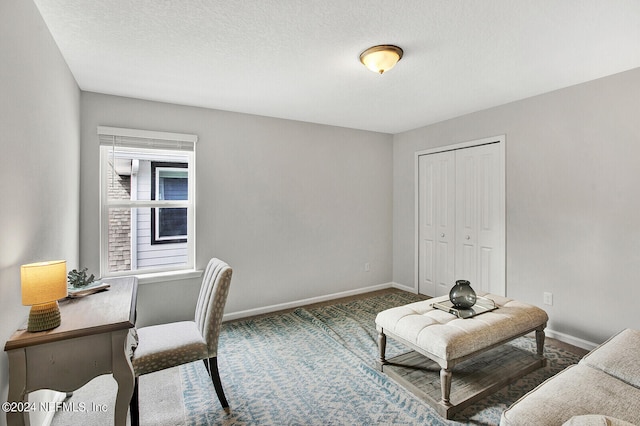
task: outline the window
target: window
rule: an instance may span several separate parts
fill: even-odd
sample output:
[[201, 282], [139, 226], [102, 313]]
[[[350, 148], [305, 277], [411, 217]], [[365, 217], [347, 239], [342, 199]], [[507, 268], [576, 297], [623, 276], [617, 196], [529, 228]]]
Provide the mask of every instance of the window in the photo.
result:
[[[151, 194], [153, 200], [188, 200], [188, 178], [187, 163], [181, 163], [151, 162], [151, 177], [152, 187]], [[187, 208], [154, 208], [151, 215], [151, 244], [158, 244], [187, 242]]]
[[101, 243], [101, 276], [107, 276], [193, 269], [195, 256], [195, 171], [195, 144], [198, 136], [107, 127], [99, 126], [98, 130], [101, 156], [100, 182], [101, 188]]

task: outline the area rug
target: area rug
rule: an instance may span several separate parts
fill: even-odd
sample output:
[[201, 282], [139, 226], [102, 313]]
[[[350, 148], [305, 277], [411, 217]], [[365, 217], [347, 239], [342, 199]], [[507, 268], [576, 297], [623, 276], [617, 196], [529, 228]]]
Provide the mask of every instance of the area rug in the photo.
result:
[[[435, 425], [473, 424], [478, 425], [498, 425], [502, 411], [521, 396], [549, 377], [579, 360], [578, 355], [550, 345], [545, 346], [547, 365], [467, 408], [448, 421], [440, 417], [426, 404], [375, 368], [377, 353], [375, 315], [382, 310], [420, 300], [414, 294], [397, 292], [311, 309], [298, 309], [292, 312], [224, 324], [220, 338], [218, 359], [222, 382], [232, 410], [227, 415], [221, 408], [202, 362], [180, 366], [186, 424], [195, 425], [376, 425], [380, 424], [397, 425], [429, 424]], [[511, 344], [535, 352], [535, 341], [528, 336], [514, 340]], [[408, 351], [404, 347], [388, 339], [387, 354], [389, 358]]]

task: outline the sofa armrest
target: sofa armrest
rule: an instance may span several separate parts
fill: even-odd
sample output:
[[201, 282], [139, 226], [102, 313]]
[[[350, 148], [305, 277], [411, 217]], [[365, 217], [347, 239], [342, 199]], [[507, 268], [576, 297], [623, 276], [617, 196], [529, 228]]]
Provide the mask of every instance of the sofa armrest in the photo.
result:
[[590, 414], [599, 414], [616, 418], [635, 424], [640, 425], [640, 389], [631, 386], [599, 370], [586, 365], [577, 364], [569, 367], [546, 381], [517, 401], [502, 413], [500, 426], [556, 426], [561, 425], [572, 417]]
[[625, 329], [608, 340], [585, 356], [579, 363], [602, 371], [630, 385], [640, 389], [640, 331], [631, 329]]

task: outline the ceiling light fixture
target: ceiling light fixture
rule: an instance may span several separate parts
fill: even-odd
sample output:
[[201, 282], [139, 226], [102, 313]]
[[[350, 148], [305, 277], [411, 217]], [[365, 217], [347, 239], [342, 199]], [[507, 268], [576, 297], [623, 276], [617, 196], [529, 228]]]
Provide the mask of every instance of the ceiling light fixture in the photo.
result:
[[360, 54], [360, 61], [370, 70], [377, 73], [382, 74], [395, 66], [398, 61], [403, 57], [403, 51], [400, 47], [393, 45], [377, 45], [367, 49]]

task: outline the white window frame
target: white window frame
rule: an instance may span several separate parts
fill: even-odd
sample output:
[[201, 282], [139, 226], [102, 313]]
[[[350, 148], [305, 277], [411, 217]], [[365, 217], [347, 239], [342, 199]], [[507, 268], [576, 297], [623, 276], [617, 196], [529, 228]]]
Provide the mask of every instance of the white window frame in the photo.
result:
[[[196, 220], [195, 179], [195, 146], [198, 139], [197, 135], [98, 126], [97, 130], [100, 148], [100, 272], [102, 277], [107, 277], [127, 275], [136, 275], [141, 277], [166, 273], [170, 274], [195, 271], [195, 261], [196, 257], [195, 248], [195, 224]], [[137, 208], [162, 208], [164, 207], [187, 208], [187, 262], [183, 265], [177, 266], [138, 269], [133, 267], [128, 271], [109, 272], [108, 254], [109, 248], [109, 208], [130, 208], [133, 212]], [[147, 153], [146, 157], [162, 161], [165, 157], [168, 161], [177, 154], [188, 157], [188, 200], [109, 200], [107, 194], [108, 186], [106, 169], [116, 147], [120, 150]], [[143, 153], [140, 158], [145, 157]]]
[[[155, 230], [154, 228], [155, 235], [152, 234], [152, 239], [162, 242], [163, 241], [168, 241], [170, 242], [179, 239], [188, 239], [188, 235], [180, 235], [161, 237], [160, 234], [160, 209], [155, 209], [153, 214], [155, 215]], [[159, 198], [160, 192], [160, 186], [161, 172], [185, 172], [185, 168], [167, 167], [157, 167], [155, 170], [155, 200], [164, 200], [165, 197]], [[151, 244], [154, 244], [153, 240]], [[187, 178], [188, 180], [188, 173]]]

